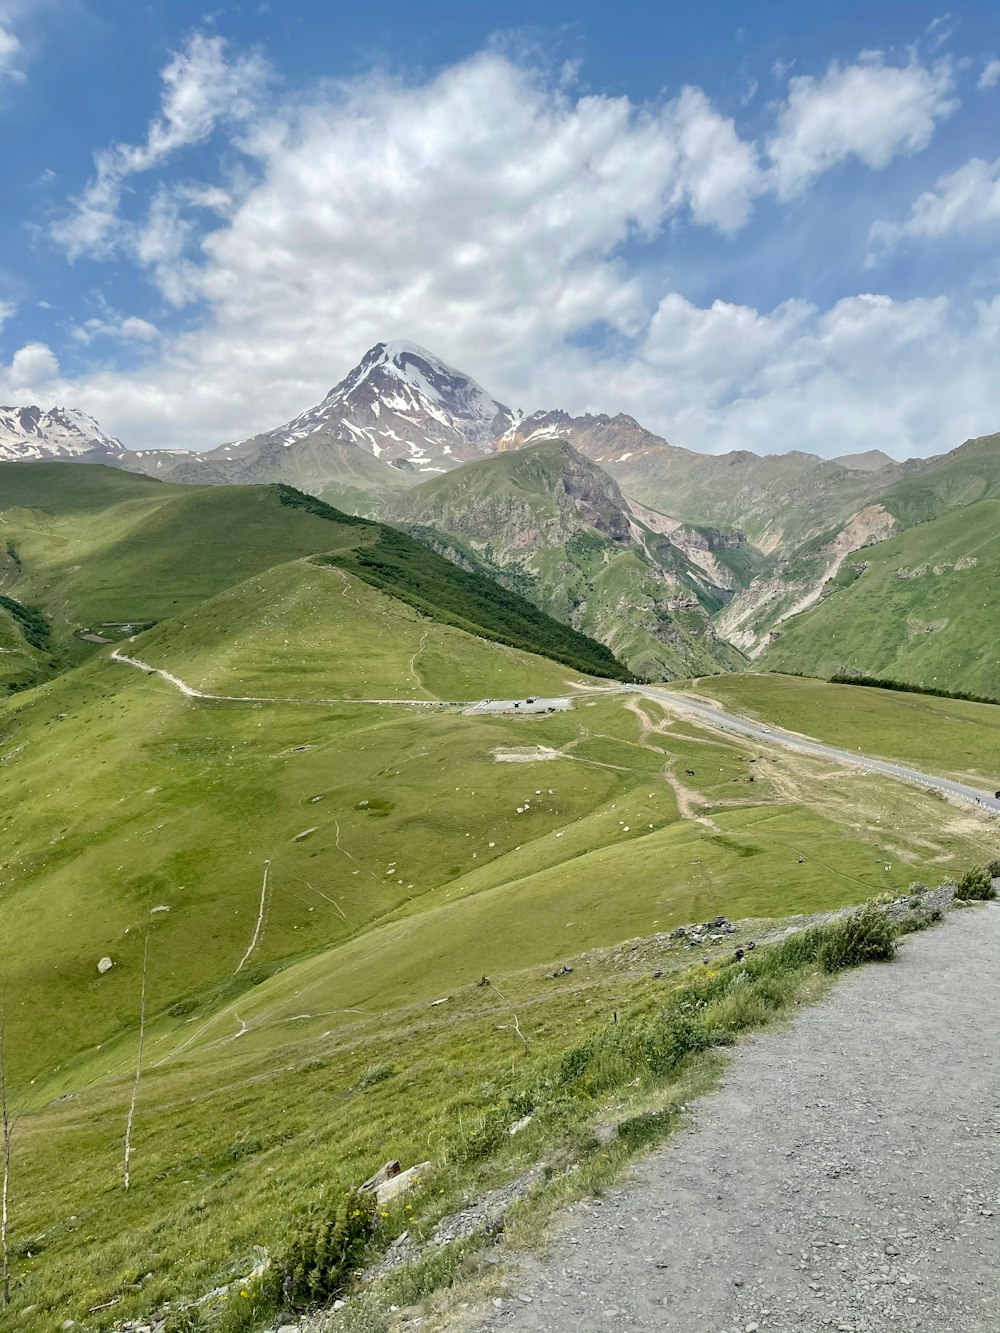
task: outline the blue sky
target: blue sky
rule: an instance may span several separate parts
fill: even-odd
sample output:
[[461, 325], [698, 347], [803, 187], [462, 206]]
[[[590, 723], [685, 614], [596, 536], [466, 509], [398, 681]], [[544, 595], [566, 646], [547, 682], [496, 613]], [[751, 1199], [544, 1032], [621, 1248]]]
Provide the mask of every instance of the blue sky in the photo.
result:
[[630, 413], [675, 443], [707, 451], [808, 449], [829, 455], [877, 446], [899, 456], [940, 451], [1000, 425], [995, 369], [1000, 348], [1000, 13], [995, 5], [704, 3], [700, 5], [508, 4], [500, 10], [442, 3], [348, 6], [299, 0], [205, 6], [108, 0], [0, 0], [0, 106], [5, 207], [0, 212], [0, 401], [82, 406], [132, 447], [207, 447], [275, 425], [318, 400], [374, 340], [402, 337], [426, 344], [513, 405]]

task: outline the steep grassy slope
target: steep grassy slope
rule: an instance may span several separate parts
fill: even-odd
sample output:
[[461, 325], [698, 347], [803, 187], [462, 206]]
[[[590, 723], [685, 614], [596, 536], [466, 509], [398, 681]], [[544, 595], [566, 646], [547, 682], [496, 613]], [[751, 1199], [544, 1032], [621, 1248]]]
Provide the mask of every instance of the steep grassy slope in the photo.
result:
[[[581, 951], [714, 914], [778, 916], [861, 899], [985, 854], [986, 830], [950, 828], [951, 812], [902, 787], [844, 776], [779, 753], [751, 769], [746, 747], [691, 726], [665, 723], [657, 706], [615, 696], [582, 695], [575, 712], [531, 719], [470, 717], [454, 710], [338, 704], [224, 704], [186, 699], [170, 683], [101, 657], [0, 710], [6, 802], [1, 873], [8, 1069], [17, 1111], [14, 1204], [15, 1310], [29, 1333], [71, 1316], [98, 1330], [182, 1296], [196, 1297], [251, 1267], [253, 1245], [279, 1246], [303, 1206], [322, 1206], [389, 1156], [439, 1162], [434, 1188], [416, 1205], [429, 1214], [460, 1199], [470, 1171], [456, 1144], [526, 1064], [508, 1004], [516, 1004], [530, 1052], [554, 1056], [607, 1026], [609, 1006], [650, 1005], [649, 966], [633, 975], [615, 956], [579, 958]], [[347, 634], [380, 666], [382, 689], [472, 653], [484, 690], [541, 688], [560, 669], [425, 622], [423, 647], [404, 619], [394, 637], [383, 596], [339, 571], [313, 569], [310, 597], [298, 602], [282, 569], [247, 582], [261, 597], [231, 612], [238, 589], [136, 640], [130, 650], [171, 670], [225, 686], [260, 662], [261, 682], [298, 693], [297, 652], [314, 645], [304, 672], [316, 695], [329, 698], [351, 683], [341, 659]], [[122, 1136], [136, 1058], [136, 1022], [148, 922], [146, 1061], [133, 1137], [132, 1190], [121, 1193]], [[683, 817], [663, 766], [687, 782], [684, 799], [703, 819]], [[557, 983], [543, 974], [568, 957], [577, 970]], [[592, 1101], [579, 1089], [573, 1102], [585, 1117]], [[558, 757], [524, 763], [542, 745]], [[115, 965], [101, 977], [95, 964], [106, 953]], [[529, 1137], [503, 1169], [516, 1170]]]
[[317, 553], [345, 561], [373, 583], [386, 582], [381, 551], [392, 548], [391, 590], [418, 603], [421, 610], [530, 650], [543, 651], [586, 670], [627, 675], [607, 650], [553, 620], [485, 579], [463, 574], [418, 544], [379, 525], [364, 522], [283, 486], [186, 487], [169, 485], [103, 467], [66, 464], [13, 464], [0, 467], [0, 502], [7, 553], [0, 561], [0, 593], [42, 613], [51, 628], [44, 660], [29, 659], [26, 642], [16, 641], [18, 655], [0, 657], [0, 679], [17, 686], [92, 654], [96, 645], [84, 633], [112, 639], [179, 613], [254, 574], [292, 559]]
[[732, 668], [742, 663], [739, 654], [715, 638], [702, 599], [715, 606], [705, 573], [676, 545], [636, 520], [611, 477], [563, 441], [551, 440], [475, 462], [417, 486], [389, 509], [390, 515], [439, 550], [468, 566], [487, 568], [552, 615], [606, 644], [639, 675], [660, 678]]
[[895, 484], [882, 497], [887, 508], [907, 527], [926, 522], [957, 508], [1000, 495], [1000, 435], [996, 434], [968, 441], [939, 459], [931, 460], [922, 471]]
[[1000, 698], [1000, 640], [996, 627], [1000, 620], [1000, 500], [986, 500], [944, 513], [940, 518], [912, 527], [896, 538], [864, 551], [862, 564], [842, 570], [830, 593], [818, 606], [782, 626], [781, 634], [760, 660], [768, 670], [797, 672], [826, 677], [851, 670], [915, 685], [967, 691], [990, 698]]
[[[892, 483], [893, 469], [877, 469], [867, 476], [883, 490], [874, 492], [870, 502], [834, 527], [771, 559], [770, 565], [749, 582], [717, 618], [718, 633], [756, 660], [771, 642], [790, 628], [789, 621], [824, 598], [836, 595], [866, 567], [867, 549], [915, 526], [926, 524], [957, 510], [1000, 495], [1000, 435], [970, 441], [938, 459], [926, 460]], [[930, 558], [937, 541], [948, 543], [952, 560], [961, 560], [959, 528], [936, 528], [915, 541]], [[848, 638], [826, 643], [830, 656], [855, 650], [862, 660], [869, 648], [863, 630], [855, 643], [849, 622], [841, 622], [836, 628], [848, 630]], [[816, 658], [807, 652], [800, 665], [782, 651], [767, 664], [811, 672]], [[938, 681], [954, 689], [970, 688], [964, 666], [960, 677]], [[977, 544], [981, 536], [974, 518], [969, 541]], [[886, 607], [891, 635], [896, 601]], [[898, 635], [911, 631], [896, 619], [894, 629]], [[884, 645], [879, 651], [883, 662], [888, 660]], [[967, 640], [971, 650], [976, 646], [975, 638]], [[816, 623], [834, 624], [824, 618]]]

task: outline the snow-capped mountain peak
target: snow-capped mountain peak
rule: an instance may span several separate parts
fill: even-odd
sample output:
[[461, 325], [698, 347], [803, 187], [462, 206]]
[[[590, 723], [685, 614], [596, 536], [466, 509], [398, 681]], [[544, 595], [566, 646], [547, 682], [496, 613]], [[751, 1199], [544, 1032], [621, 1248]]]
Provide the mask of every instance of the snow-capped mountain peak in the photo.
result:
[[47, 411], [33, 405], [18, 407], [0, 407], [0, 461], [22, 461], [85, 458], [87, 462], [117, 459], [126, 451], [119, 440], [103, 431], [95, 419], [78, 409], [55, 407]]
[[288, 449], [312, 435], [356, 445], [389, 463], [405, 459], [423, 471], [436, 471], [491, 451], [494, 439], [521, 418], [485, 391], [475, 380], [415, 343], [398, 340], [376, 343], [320, 403], [278, 429], [242, 442], [223, 446], [212, 456], [232, 460], [279, 444]]
[[399, 340], [376, 345], [366, 353], [359, 365], [325, 398], [323, 406], [362, 406], [378, 398], [382, 407], [416, 419], [427, 416], [454, 431], [471, 443], [485, 443], [494, 438], [497, 417], [511, 417], [510, 410], [495, 400], [474, 380], [416, 344]]

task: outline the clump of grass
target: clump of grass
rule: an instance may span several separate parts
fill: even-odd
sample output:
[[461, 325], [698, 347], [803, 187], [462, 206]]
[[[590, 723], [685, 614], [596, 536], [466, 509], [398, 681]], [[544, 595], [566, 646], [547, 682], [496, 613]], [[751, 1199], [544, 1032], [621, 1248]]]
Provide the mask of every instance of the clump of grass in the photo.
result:
[[285, 1251], [260, 1275], [236, 1284], [227, 1294], [218, 1317], [211, 1325], [212, 1333], [247, 1333], [282, 1312], [298, 1314], [336, 1300], [345, 1290], [350, 1279], [369, 1254], [377, 1226], [375, 1194], [353, 1191], [344, 1196], [333, 1213], [306, 1217], [294, 1231]]
[[991, 882], [991, 867], [972, 867], [962, 877], [955, 890], [955, 898], [964, 901], [988, 901], [996, 898], [997, 894]]
[[262, 1283], [275, 1302], [297, 1312], [334, 1299], [342, 1293], [352, 1273], [360, 1264], [372, 1240], [376, 1226], [376, 1201], [373, 1193], [353, 1191], [346, 1195], [333, 1215], [310, 1218], [296, 1230], [284, 1256], [271, 1266]]
[[872, 904], [866, 904], [863, 908], [832, 924], [818, 952], [817, 958], [824, 970], [831, 973], [871, 962], [891, 959], [895, 952], [895, 935], [891, 924], [885, 914]]
[[366, 1067], [354, 1085], [354, 1089], [359, 1091], [364, 1089], [373, 1087], [392, 1078], [397, 1072], [396, 1066], [389, 1062], [376, 1062]]

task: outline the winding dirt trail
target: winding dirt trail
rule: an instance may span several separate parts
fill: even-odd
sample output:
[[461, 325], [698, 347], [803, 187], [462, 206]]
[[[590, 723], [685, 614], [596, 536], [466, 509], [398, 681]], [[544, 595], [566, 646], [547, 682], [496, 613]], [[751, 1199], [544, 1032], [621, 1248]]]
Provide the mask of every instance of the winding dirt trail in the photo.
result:
[[1000, 1041], [1000, 905], [950, 913], [942, 926], [906, 940], [896, 961], [848, 974], [822, 1002], [803, 1010], [790, 1027], [762, 1034], [741, 1045], [719, 1091], [695, 1105], [691, 1124], [635, 1170], [627, 1187], [604, 1200], [575, 1205], [545, 1262], [534, 1262], [515, 1277], [514, 1295], [480, 1327], [480, 1333], [614, 1333], [631, 1329], [660, 1333], [995, 1333], [1000, 1307]]
[[206, 692], [192, 686], [169, 671], [154, 666], [140, 659], [129, 656], [115, 648], [110, 655], [112, 660], [161, 677], [186, 697], [210, 701], [223, 702], [280, 704], [311, 704], [322, 706], [345, 704], [395, 705], [411, 707], [430, 707], [437, 708], [451, 706], [445, 701], [431, 699], [421, 700], [362, 698], [337, 698], [333, 699], [261, 696], [232, 696]]

